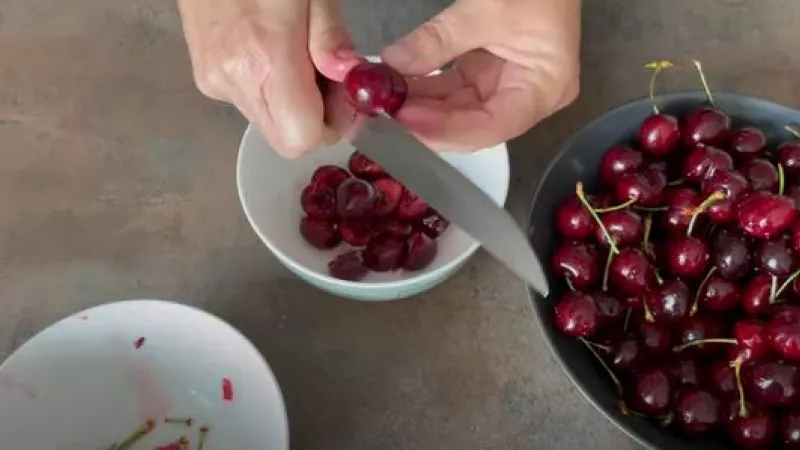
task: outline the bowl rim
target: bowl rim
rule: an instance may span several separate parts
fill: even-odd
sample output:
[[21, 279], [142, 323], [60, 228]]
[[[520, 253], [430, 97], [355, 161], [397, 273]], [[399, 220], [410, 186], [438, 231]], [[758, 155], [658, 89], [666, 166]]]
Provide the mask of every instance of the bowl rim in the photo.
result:
[[175, 301], [152, 298], [132, 298], [105, 303], [90, 307], [68, 315], [46, 326], [28, 339], [0, 363], [0, 373], [5, 369], [36, 340], [49, 330], [78, 316], [91, 313], [100, 309], [111, 308], [128, 305], [142, 305], [146, 306], [155, 304], [173, 307], [177, 307], [205, 317], [217, 322], [223, 327], [230, 331], [241, 340], [243, 344], [257, 356], [257, 360], [263, 365], [266, 371], [266, 382], [272, 384], [276, 389], [278, 406], [282, 413], [282, 429], [287, 442], [283, 450], [289, 450], [291, 441], [288, 412], [280, 383], [271, 367], [262, 353], [242, 332], [225, 320], [201, 308]]
[[[259, 132], [249, 123], [247, 128], [243, 134], [239, 146], [236, 168], [237, 191], [242, 209], [251, 227], [259, 238], [280, 261], [291, 269], [312, 278], [341, 289], [378, 289], [385, 290], [406, 287], [410, 284], [428, 283], [457, 268], [474, 254], [481, 245], [478, 241], [467, 235], [471, 242], [468, 248], [441, 266], [428, 272], [416, 274], [397, 280], [377, 282], [340, 280], [325, 273], [319, 272], [299, 263], [277, 247], [265, 234], [256, 223], [245, 199], [243, 186], [242, 173], [244, 148], [250, 134]], [[497, 152], [505, 169], [500, 175], [503, 179], [503, 188], [501, 207], [505, 206], [510, 188], [510, 160], [507, 143], [503, 142], [494, 146], [476, 151], [475, 153], [491, 149]]]
[[[530, 287], [526, 287], [529, 304], [541, 332], [544, 337], [545, 344], [560, 368], [570, 382], [594, 408], [626, 435], [642, 446], [651, 449], [655, 449], [652, 443], [630, 426], [627, 421], [615, 417], [589, 393], [583, 383], [579, 381], [575, 372], [568, 367], [563, 356], [556, 349], [554, 343], [546, 329], [546, 317], [539, 313], [534, 303], [545, 299]], [[532, 226], [534, 212], [540, 200], [545, 182], [562, 159], [582, 134], [602, 121], [608, 116], [641, 103], [651, 101], [650, 97], [644, 96], [626, 102], [610, 109], [604, 111], [581, 126], [564, 141], [541, 174], [537, 183], [527, 216], [529, 233], [536, 233]], [[754, 101], [797, 111], [800, 115], [800, 110], [771, 100], [739, 93], [716, 90], [712, 93], [717, 98]], [[655, 102], [672, 98], [701, 96], [705, 99], [705, 92], [701, 90], [688, 90], [661, 94], [654, 97]]]

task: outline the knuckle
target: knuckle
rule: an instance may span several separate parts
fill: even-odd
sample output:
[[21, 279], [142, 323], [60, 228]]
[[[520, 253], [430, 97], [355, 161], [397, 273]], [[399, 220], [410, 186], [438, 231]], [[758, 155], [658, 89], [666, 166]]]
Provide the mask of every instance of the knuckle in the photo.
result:
[[447, 21], [441, 16], [435, 16], [428, 21], [421, 25], [420, 30], [421, 37], [433, 47], [431, 50], [437, 50], [447, 48], [451, 40], [451, 33]]

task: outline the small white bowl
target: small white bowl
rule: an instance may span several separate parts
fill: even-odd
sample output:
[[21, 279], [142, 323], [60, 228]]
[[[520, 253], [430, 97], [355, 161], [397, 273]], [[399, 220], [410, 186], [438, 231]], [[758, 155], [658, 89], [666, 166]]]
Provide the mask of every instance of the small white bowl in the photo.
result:
[[[399, 271], [382, 273], [371, 273], [360, 282], [345, 281], [328, 276], [327, 262], [343, 248], [326, 251], [316, 249], [304, 241], [299, 233], [298, 226], [303, 214], [300, 203], [300, 195], [316, 168], [326, 164], [335, 164], [345, 168], [349, 157], [355, 149], [349, 142], [343, 141], [331, 147], [320, 149], [299, 159], [289, 160], [279, 156], [259, 132], [251, 126], [246, 130], [240, 146], [237, 173], [239, 195], [247, 218], [259, 237], [284, 265], [303, 279], [319, 288], [339, 296], [360, 300], [390, 300], [408, 297], [432, 288], [454, 274], [478, 248], [479, 243], [455, 226], [451, 226], [438, 240], [438, 253], [434, 261], [426, 269], [416, 272]], [[501, 206], [505, 203], [509, 185], [509, 159], [505, 143], [497, 146], [468, 154], [442, 152], [441, 157], [464, 174]]]
[[[245, 337], [220, 319], [192, 307], [156, 300], [132, 300], [99, 306], [68, 317], [42, 331], [10, 356], [0, 367], [0, 449], [29, 450], [66, 450], [109, 449], [114, 442], [118, 444], [149, 419], [155, 419], [155, 428], [131, 449], [153, 449], [185, 436], [190, 440], [190, 448], [197, 448], [201, 426], [210, 425], [204, 450], [241, 449], [288, 450], [288, 425], [282, 396], [274, 376], [264, 359]], [[194, 420], [191, 426], [164, 423], [165, 417], [189, 417]], [[225, 379], [230, 381], [232, 398], [226, 401]]]

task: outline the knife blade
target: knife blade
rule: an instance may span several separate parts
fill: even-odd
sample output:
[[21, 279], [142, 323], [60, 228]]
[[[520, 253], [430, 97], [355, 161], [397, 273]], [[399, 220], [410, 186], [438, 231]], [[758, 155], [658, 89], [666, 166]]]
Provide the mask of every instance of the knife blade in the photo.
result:
[[479, 242], [491, 254], [543, 296], [547, 296], [549, 288], [541, 263], [531, 247], [528, 238], [511, 215], [464, 175], [419, 141], [401, 125], [387, 116], [380, 115], [366, 121], [360, 132], [351, 140], [356, 149], [376, 162], [441, 214]]

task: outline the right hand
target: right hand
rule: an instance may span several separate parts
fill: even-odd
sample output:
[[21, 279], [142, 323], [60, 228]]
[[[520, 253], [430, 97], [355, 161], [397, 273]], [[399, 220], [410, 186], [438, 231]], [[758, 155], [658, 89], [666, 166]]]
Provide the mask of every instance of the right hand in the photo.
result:
[[234, 104], [282, 156], [293, 158], [319, 147], [337, 142], [352, 125], [355, 113], [347, 103], [341, 90], [335, 90], [324, 99], [315, 81], [315, 69], [331, 80], [341, 82], [346, 73], [361, 60], [340, 20], [338, 0], [178, 0], [196, 83], [200, 91], [208, 97]]

